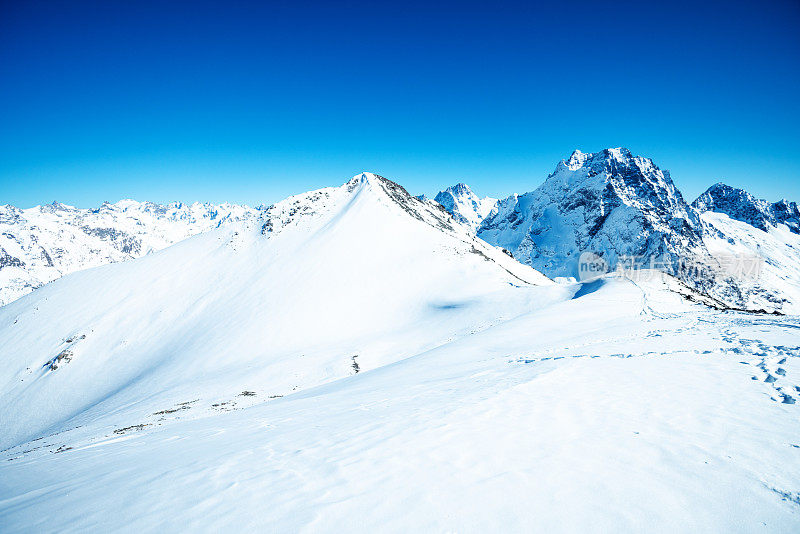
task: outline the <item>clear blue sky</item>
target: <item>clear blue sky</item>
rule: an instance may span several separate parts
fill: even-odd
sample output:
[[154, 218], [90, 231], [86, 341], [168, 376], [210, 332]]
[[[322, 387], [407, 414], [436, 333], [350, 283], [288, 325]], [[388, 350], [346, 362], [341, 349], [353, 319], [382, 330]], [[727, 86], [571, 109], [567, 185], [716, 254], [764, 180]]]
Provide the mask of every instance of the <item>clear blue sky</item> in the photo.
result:
[[144, 200], [271, 202], [290, 194], [341, 183], [361, 170], [372, 170], [398, 181], [414, 193], [432, 193], [459, 180], [471, 184], [478, 194], [500, 196], [534, 189], [575, 147], [588, 152], [622, 145], [670, 170], [678, 186], [692, 199], [716, 180], [743, 187], [762, 197], [800, 199], [800, 2], [787, 1], [662, 3], [490, 2], [419, 3], [411, 2], [127, 2], [45, 2], [11, 0], [0, 2], [0, 202], [25, 207], [54, 200], [85, 207], [129, 197]]

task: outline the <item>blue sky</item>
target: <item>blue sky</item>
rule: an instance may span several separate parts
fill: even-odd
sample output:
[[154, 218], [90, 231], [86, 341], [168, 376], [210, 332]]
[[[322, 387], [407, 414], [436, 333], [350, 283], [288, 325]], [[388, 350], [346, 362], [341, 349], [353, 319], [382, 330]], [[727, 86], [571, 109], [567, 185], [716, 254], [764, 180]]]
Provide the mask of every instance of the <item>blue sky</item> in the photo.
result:
[[747, 188], [759, 197], [800, 199], [800, 4], [794, 0], [769, 2], [611, 3], [460, 2], [456, 3], [374, 2], [226, 2], [1, 2], [0, 7], [0, 202], [26, 207], [54, 200], [85, 207], [120, 199], [269, 203], [290, 194], [342, 182], [364, 169], [395, 179], [412, 192], [430, 194], [460, 180], [468, 183], [481, 195], [502, 196], [535, 188], [575, 147], [588, 152], [622, 145], [668, 169], [686, 197], [693, 198], [716, 180]]

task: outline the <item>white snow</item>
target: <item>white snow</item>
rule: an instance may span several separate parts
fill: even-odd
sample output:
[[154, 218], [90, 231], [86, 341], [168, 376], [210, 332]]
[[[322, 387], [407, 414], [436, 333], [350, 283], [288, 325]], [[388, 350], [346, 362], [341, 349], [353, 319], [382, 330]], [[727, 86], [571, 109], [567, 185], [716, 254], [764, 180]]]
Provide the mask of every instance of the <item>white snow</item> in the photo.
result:
[[[759, 267], [753, 276], [743, 277], [738, 283], [744, 288], [770, 288], [781, 298], [786, 300], [781, 310], [787, 313], [800, 314], [800, 235], [792, 232], [786, 225], [780, 224], [776, 227], [769, 226], [766, 232], [743, 222], [732, 219], [726, 214], [708, 211], [701, 215], [704, 223], [709, 226], [704, 235], [704, 241], [711, 254], [718, 258], [759, 258]], [[769, 303], [762, 303], [756, 294], [751, 296], [755, 304], [767, 309]]]
[[[252, 403], [230, 412], [215, 412], [200, 383], [177, 398], [197, 401], [177, 419], [160, 420], [142, 406], [127, 410], [119, 400], [72, 431], [75, 422], [51, 428], [44, 438], [2, 452], [0, 513], [7, 530], [156, 530], [387, 531], [718, 532], [796, 532], [800, 524], [798, 405], [779, 403], [779, 393], [798, 385], [798, 320], [718, 312], [687, 302], [657, 282], [645, 287], [611, 279], [581, 297], [553, 302], [552, 287], [512, 289], [542, 295], [528, 312], [456, 335], [446, 343], [386, 365], [277, 399], [267, 399], [276, 386], [252, 380], [242, 382], [258, 392]], [[763, 380], [780, 367], [786, 371], [774, 385]], [[111, 429], [150, 423], [117, 436]], [[499, 317], [507, 308], [497, 302], [490, 308]], [[286, 388], [292, 385], [291, 373], [282, 374]]]

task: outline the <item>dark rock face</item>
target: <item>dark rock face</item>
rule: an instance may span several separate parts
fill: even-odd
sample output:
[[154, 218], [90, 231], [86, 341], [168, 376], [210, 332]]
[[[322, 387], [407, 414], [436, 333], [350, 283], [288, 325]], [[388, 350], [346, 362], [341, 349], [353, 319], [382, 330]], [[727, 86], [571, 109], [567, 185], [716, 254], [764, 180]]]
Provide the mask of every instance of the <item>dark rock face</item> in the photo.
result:
[[84, 226], [80, 229], [85, 233], [92, 236], [97, 237], [103, 240], [112, 242], [117, 249], [124, 253], [135, 255], [140, 253], [141, 247], [141, 240], [122, 231], [112, 228], [95, 228]]
[[7, 267], [24, 267], [25, 263], [21, 260], [8, 254], [8, 253], [0, 247], [0, 269]]
[[796, 202], [791, 202], [784, 200], [772, 203], [754, 197], [747, 192], [721, 183], [717, 183], [711, 187], [693, 202], [693, 207], [702, 212], [711, 211], [726, 214], [731, 218], [749, 224], [754, 227], [765, 231], [780, 224], [785, 224], [793, 233], [800, 234], [800, 211]]

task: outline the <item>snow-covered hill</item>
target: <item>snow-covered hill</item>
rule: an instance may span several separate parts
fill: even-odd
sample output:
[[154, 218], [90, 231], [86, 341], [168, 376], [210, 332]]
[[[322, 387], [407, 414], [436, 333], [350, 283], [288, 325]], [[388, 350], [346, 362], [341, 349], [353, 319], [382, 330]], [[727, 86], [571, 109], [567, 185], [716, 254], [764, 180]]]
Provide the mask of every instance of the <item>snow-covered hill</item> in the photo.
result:
[[465, 184], [460, 183], [453, 186], [451, 186], [437, 194], [434, 200], [443, 206], [459, 222], [467, 225], [475, 231], [498, 203], [498, 199], [488, 197], [480, 198]]
[[416, 200], [391, 181], [365, 173], [344, 185], [295, 196], [269, 207], [260, 219], [219, 228], [139, 259], [70, 274], [0, 309], [0, 335], [3, 364], [0, 373], [0, 447], [36, 437], [53, 428], [85, 424], [111, 412], [150, 413], [171, 409], [175, 403], [199, 398], [205, 402], [220, 402], [252, 388], [269, 395], [281, 395], [411, 356], [496, 319], [491, 302], [506, 301], [505, 313], [513, 315], [534, 305], [532, 293], [514, 290], [517, 286], [554, 285], [550, 280], [474, 237], [470, 231], [458, 224], [436, 203]]
[[0, 207], [0, 306], [12, 301], [57, 278], [75, 271], [143, 256], [193, 235], [232, 223], [256, 217], [260, 211], [245, 206], [226, 204], [217, 205], [196, 203], [189, 205], [178, 203], [166, 205], [128, 200], [124, 200], [113, 204], [105, 203], [96, 209], [79, 209], [56, 202], [28, 209], [19, 209], [8, 205]]

